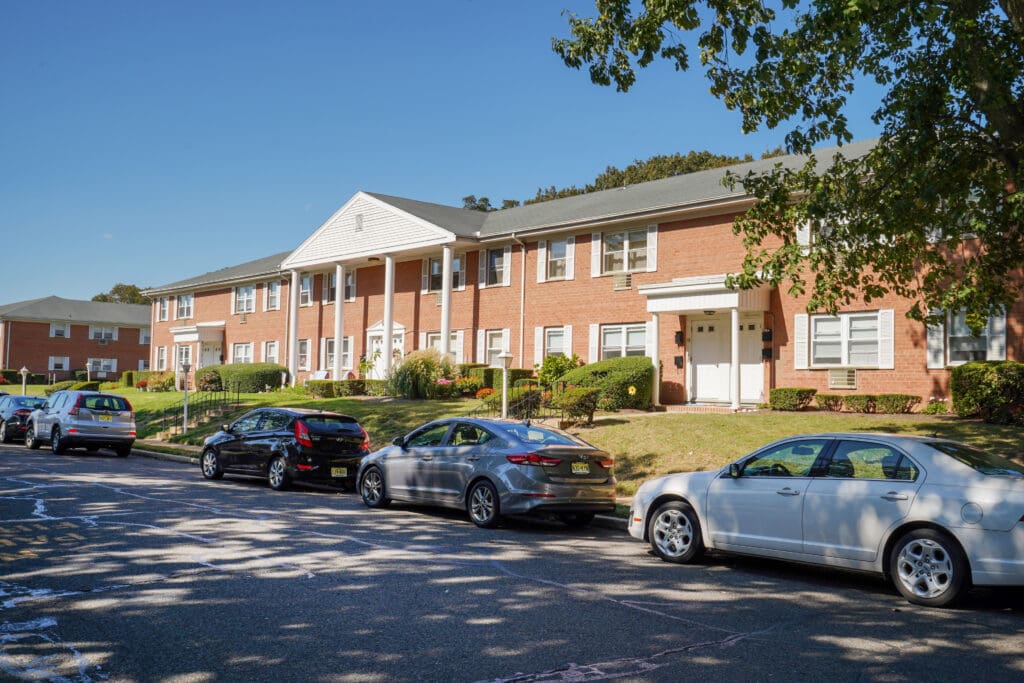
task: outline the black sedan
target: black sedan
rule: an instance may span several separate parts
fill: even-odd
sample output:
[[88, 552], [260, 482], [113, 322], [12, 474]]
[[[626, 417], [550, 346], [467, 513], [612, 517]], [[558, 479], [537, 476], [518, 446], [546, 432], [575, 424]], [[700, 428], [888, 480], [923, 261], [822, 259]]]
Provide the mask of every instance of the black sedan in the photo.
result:
[[16, 438], [24, 438], [27, 428], [28, 419], [32, 411], [44, 405], [46, 401], [46, 397], [9, 395], [0, 396], [0, 441], [7, 444]]
[[206, 440], [200, 461], [203, 476], [209, 479], [219, 479], [226, 473], [267, 478], [272, 489], [283, 490], [293, 481], [302, 481], [353, 488], [359, 464], [369, 452], [369, 436], [354, 418], [341, 414], [296, 408], [261, 408], [247, 413]]

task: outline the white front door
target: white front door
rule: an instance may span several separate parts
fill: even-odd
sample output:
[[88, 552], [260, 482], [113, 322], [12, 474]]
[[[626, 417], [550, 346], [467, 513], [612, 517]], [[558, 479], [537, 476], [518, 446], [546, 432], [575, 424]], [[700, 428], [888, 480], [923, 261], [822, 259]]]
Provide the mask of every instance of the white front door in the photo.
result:
[[222, 363], [222, 343], [205, 342], [201, 344], [200, 367], [205, 367], [214, 365], [218, 365]]
[[[383, 355], [383, 331], [372, 331], [367, 333], [367, 345], [368, 351], [367, 360], [373, 362], [369, 374], [369, 379], [386, 379], [386, 365]], [[404, 347], [404, 333], [395, 333], [393, 337], [392, 345], [393, 365], [402, 358]]]
[[689, 348], [691, 360], [690, 400], [701, 402], [724, 402], [729, 400], [730, 339], [728, 333], [728, 318], [702, 318], [691, 322]]
[[740, 329], [740, 398], [743, 403], [760, 403], [765, 402], [764, 389], [764, 372], [761, 351], [763, 344], [761, 338], [762, 325], [760, 313], [757, 318], [741, 318]]

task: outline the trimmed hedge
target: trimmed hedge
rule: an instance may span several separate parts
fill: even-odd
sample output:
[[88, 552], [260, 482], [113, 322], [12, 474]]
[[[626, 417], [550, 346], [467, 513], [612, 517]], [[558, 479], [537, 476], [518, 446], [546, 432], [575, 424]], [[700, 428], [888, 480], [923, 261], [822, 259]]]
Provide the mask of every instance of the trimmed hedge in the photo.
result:
[[986, 422], [997, 424], [1024, 424], [1024, 363], [1012, 361], [987, 361], [968, 363], [953, 369], [950, 383], [953, 411], [960, 417], [980, 416]]
[[131, 388], [135, 388], [136, 378], [136, 371], [124, 371], [121, 376], [119, 383], [121, 387]]
[[842, 411], [844, 402], [844, 396], [835, 394], [825, 394], [819, 393], [815, 395], [815, 400], [820, 409], [827, 411], [834, 412]]
[[81, 391], [99, 391], [101, 382], [97, 381], [80, 381], [72, 384], [69, 388], [70, 390]]
[[45, 388], [43, 393], [47, 396], [50, 396], [54, 393], [62, 390], [69, 389], [76, 384], [76, 380], [64, 380], [66, 381], [57, 382]]
[[[5, 380], [7, 384], [14, 385], [21, 385], [22, 379], [19, 370], [11, 369], [1, 369], [0, 376]], [[29, 373], [26, 378], [27, 384], [45, 384], [48, 380], [47, 375], [39, 373]]]
[[911, 413], [916, 406], [921, 403], [921, 396], [905, 394], [880, 394], [876, 396], [876, 412], [887, 414], [896, 414]]
[[851, 412], [864, 413], [876, 413], [876, 406], [877, 396], [870, 394], [863, 394], [859, 395], [850, 395], [845, 398], [845, 405]]
[[365, 390], [365, 395], [373, 397], [383, 397], [387, 396], [387, 380], [364, 379], [363, 382]]
[[[502, 369], [488, 366], [477, 366], [469, 369], [469, 376], [477, 379], [481, 382], [481, 387], [488, 387], [500, 392], [502, 379]], [[516, 381], [532, 378], [534, 373], [532, 369], [522, 368], [510, 368], [508, 371], [508, 380], [510, 388], [515, 386]]]
[[273, 389], [280, 387], [281, 383], [282, 371], [285, 375], [287, 380], [287, 369], [280, 365], [267, 363], [236, 363], [234, 364], [205, 366], [199, 370], [203, 373], [211, 371], [215, 372], [220, 376], [222, 387], [232, 391], [236, 390], [242, 393], [259, 393], [264, 391], [268, 385]]
[[601, 396], [601, 389], [594, 387], [575, 387], [566, 390], [552, 400], [553, 407], [560, 409], [568, 420], [579, 423], [583, 417], [586, 424], [591, 424]]
[[609, 410], [629, 409], [648, 410], [651, 406], [654, 368], [649, 358], [642, 356], [633, 356], [609, 359], [586, 365], [568, 372], [558, 379], [569, 387], [594, 387], [601, 390], [599, 401], [602, 408]]
[[359, 379], [351, 380], [309, 380], [306, 384], [306, 389], [309, 394], [315, 398], [339, 398], [351, 396], [365, 395], [365, 380]]
[[817, 390], [809, 388], [776, 388], [770, 390], [769, 401], [769, 405], [772, 410], [789, 411], [797, 411], [805, 409], [815, 397]]
[[465, 363], [456, 365], [457, 372], [459, 377], [465, 377], [470, 376], [472, 370], [478, 368], [485, 368], [489, 365], [482, 363]]

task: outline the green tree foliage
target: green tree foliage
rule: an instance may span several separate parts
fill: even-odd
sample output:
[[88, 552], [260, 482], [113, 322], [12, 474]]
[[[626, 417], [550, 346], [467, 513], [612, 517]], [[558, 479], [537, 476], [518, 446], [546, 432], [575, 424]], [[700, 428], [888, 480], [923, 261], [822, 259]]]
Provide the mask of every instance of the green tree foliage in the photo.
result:
[[[488, 197], [480, 197], [479, 199], [474, 195], [469, 195], [463, 198], [463, 208], [468, 209], [487, 212], [499, 210], [499, 208], [491, 205]], [[500, 208], [505, 209], [520, 205], [519, 200], [504, 199]]]
[[[810, 154], [820, 143], [849, 143], [853, 138], [845, 113], [858, 78], [871, 79], [886, 91], [872, 118], [883, 131], [873, 150], [863, 156], [840, 153], [826, 159], [811, 157], [799, 168], [777, 167], [765, 174], [730, 178], [758, 198], [758, 206], [735, 224], [748, 249], [739, 286], [787, 282], [793, 293], [811, 292], [810, 309], [834, 310], [862, 293], [870, 301], [890, 291], [915, 300], [912, 317], [923, 318], [934, 308], [968, 310], [976, 320], [1015, 300], [1024, 256], [1024, 205], [1019, 192], [1024, 154], [1024, 4], [1020, 0], [956, 3], [912, 3], [881, 0], [822, 0], [812, 3], [765, 3], [758, 0], [664, 0], [639, 4], [624, 0], [596, 0], [596, 17], [568, 16], [570, 37], [552, 40], [553, 49], [570, 68], [587, 66], [592, 82], [628, 91], [640, 70], [660, 58], [685, 71], [695, 55], [725, 107], [741, 112], [744, 132], [787, 124], [786, 147], [790, 153]], [[812, 249], [796, 244], [796, 229], [809, 223], [819, 231]], [[766, 248], [773, 238], [781, 239], [782, 248]]]
[[136, 285], [130, 284], [117, 283], [106, 293], [96, 294], [91, 301], [132, 304], [149, 304], [150, 300], [146, 297], [142, 295], [140, 288]]

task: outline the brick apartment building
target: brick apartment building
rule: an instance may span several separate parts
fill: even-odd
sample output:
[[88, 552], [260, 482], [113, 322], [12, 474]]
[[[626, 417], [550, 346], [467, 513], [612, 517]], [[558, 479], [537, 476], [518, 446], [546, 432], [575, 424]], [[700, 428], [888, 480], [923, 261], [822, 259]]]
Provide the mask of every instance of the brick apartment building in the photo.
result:
[[[345, 377], [357, 374], [360, 357], [374, 362], [370, 377], [382, 377], [404, 353], [432, 346], [462, 362], [492, 362], [501, 351], [511, 351], [514, 367], [531, 367], [550, 354], [576, 354], [586, 362], [622, 355], [647, 355], [661, 371], [654, 400], [663, 404], [704, 403], [737, 407], [765, 401], [772, 386], [805, 386], [838, 393], [911, 393], [924, 397], [947, 396], [951, 366], [976, 359], [1024, 359], [1024, 302], [990, 322], [983, 337], [972, 337], [957, 312], [948, 312], [946, 325], [930, 328], [905, 318], [910, 303], [895, 296], [847, 308], [835, 316], [806, 314], [806, 298], [792, 298], [772, 287], [737, 292], [724, 286], [726, 275], [740, 269], [745, 250], [731, 229], [734, 218], [752, 205], [752, 197], [722, 187], [723, 168], [616, 189], [488, 213], [359, 191], [294, 250], [154, 288], [152, 368], [178, 371], [183, 359], [197, 367], [222, 362], [277, 362], [290, 369], [295, 382], [313, 376]], [[732, 166], [739, 175], [776, 163], [800, 164], [798, 156]], [[858, 144], [842, 150], [857, 155]]]
[[116, 379], [126, 370], [148, 370], [150, 353], [150, 306], [73, 300], [52, 296], [0, 306], [0, 350], [5, 370], [26, 368], [33, 374], [45, 375], [55, 381], [69, 379], [73, 370], [85, 370], [95, 379]]

